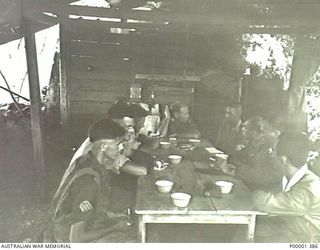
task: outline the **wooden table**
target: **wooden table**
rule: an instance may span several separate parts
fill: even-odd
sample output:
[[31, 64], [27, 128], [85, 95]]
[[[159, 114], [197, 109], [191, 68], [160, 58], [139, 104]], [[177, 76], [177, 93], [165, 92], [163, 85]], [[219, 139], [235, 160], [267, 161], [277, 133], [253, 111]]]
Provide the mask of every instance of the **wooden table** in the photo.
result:
[[[254, 236], [256, 216], [264, 213], [254, 210], [252, 205], [250, 192], [242, 182], [229, 176], [219, 175], [207, 175], [198, 173], [197, 169], [203, 169], [208, 168], [208, 162], [194, 160], [195, 156], [202, 155], [195, 151], [193, 152], [177, 152], [176, 148], [172, 148], [168, 150], [160, 149], [153, 153], [164, 159], [173, 152], [183, 154], [184, 158], [181, 164], [175, 165], [171, 164], [166, 170], [155, 170], [147, 176], [139, 177], [135, 212], [139, 217], [139, 233], [141, 242], [146, 242], [146, 224], [151, 223], [186, 223], [217, 224], [247, 224], [248, 228], [246, 237], [248, 241], [254, 241]], [[179, 191], [188, 193], [192, 195], [191, 201], [188, 207], [184, 208], [179, 208], [173, 205], [170, 194], [161, 194], [156, 190], [155, 181], [159, 179], [168, 179], [175, 183], [172, 192]], [[210, 182], [214, 183], [219, 180], [231, 180], [234, 184], [234, 188], [230, 194], [222, 194], [220, 198], [204, 197], [203, 192], [205, 182]]]

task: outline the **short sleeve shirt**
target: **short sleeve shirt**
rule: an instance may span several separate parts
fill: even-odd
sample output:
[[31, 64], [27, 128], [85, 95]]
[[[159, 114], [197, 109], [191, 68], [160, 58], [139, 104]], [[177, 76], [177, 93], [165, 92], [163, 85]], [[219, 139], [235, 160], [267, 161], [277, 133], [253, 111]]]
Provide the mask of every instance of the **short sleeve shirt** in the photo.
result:
[[[72, 184], [68, 192], [68, 194], [61, 206], [61, 212], [67, 216], [68, 222], [72, 224], [81, 221], [87, 221], [93, 219], [95, 208], [97, 201], [99, 191], [99, 187], [98, 183], [94, 180], [94, 176], [90, 175], [91, 174], [87, 174], [77, 178]], [[81, 166], [87, 167], [91, 167], [95, 169], [99, 168], [98, 162], [94, 159], [92, 155], [87, 155], [85, 159], [80, 163], [81, 165], [77, 169], [83, 167]], [[80, 208], [80, 204], [84, 201], [89, 201], [94, 208], [86, 212], [82, 212]]]

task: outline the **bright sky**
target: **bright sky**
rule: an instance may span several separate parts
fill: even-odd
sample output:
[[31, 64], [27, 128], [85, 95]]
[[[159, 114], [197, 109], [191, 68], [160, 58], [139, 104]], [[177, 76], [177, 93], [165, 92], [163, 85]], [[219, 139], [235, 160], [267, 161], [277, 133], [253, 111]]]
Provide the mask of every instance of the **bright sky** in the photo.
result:
[[[24, 39], [20, 39], [1, 45], [0, 46], [0, 69], [5, 76], [10, 86], [11, 90], [29, 99], [29, 87], [28, 78], [26, 75], [27, 70], [25, 52], [25, 46]], [[36, 33], [36, 43], [37, 49], [38, 65], [40, 84], [40, 89], [49, 84], [54, 55], [59, 49], [59, 27], [57, 25]], [[0, 104], [11, 103], [12, 100], [8, 92], [0, 89]], [[0, 86], [6, 87], [4, 80], [0, 76]]]

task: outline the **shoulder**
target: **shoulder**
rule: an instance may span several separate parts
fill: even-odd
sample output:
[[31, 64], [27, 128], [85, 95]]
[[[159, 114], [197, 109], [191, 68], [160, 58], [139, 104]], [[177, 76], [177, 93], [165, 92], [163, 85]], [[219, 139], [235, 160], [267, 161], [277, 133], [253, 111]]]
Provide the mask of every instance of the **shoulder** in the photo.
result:
[[304, 188], [310, 192], [311, 192], [319, 197], [320, 200], [320, 179], [317, 175], [310, 171], [307, 171], [306, 175], [301, 179], [300, 183], [299, 183], [302, 188]]

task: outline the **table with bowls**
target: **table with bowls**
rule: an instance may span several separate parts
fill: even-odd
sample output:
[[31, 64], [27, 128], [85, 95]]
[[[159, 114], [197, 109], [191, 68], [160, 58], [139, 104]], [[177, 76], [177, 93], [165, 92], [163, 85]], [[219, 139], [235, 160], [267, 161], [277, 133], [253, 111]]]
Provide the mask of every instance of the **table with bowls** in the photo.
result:
[[[206, 174], [206, 171], [210, 170], [210, 157], [212, 153], [206, 151], [204, 148], [210, 146], [209, 141], [201, 139], [201, 142], [197, 141], [190, 141], [191, 147], [185, 146], [185, 139], [183, 142], [184, 149], [180, 149], [178, 140], [170, 141], [170, 147], [160, 148], [151, 152], [165, 162], [169, 163], [168, 167], [162, 170], [154, 170], [146, 176], [139, 177], [138, 183], [135, 212], [139, 217], [139, 237], [141, 242], [146, 242], [146, 224], [153, 223], [179, 223], [222, 224], [247, 224], [248, 228], [246, 236], [248, 241], [253, 241], [254, 237], [256, 215], [266, 215], [254, 209], [251, 199], [251, 193], [241, 180], [225, 175], [221, 171], [214, 174]], [[204, 191], [208, 183], [220, 190], [218, 195], [204, 195]]]

